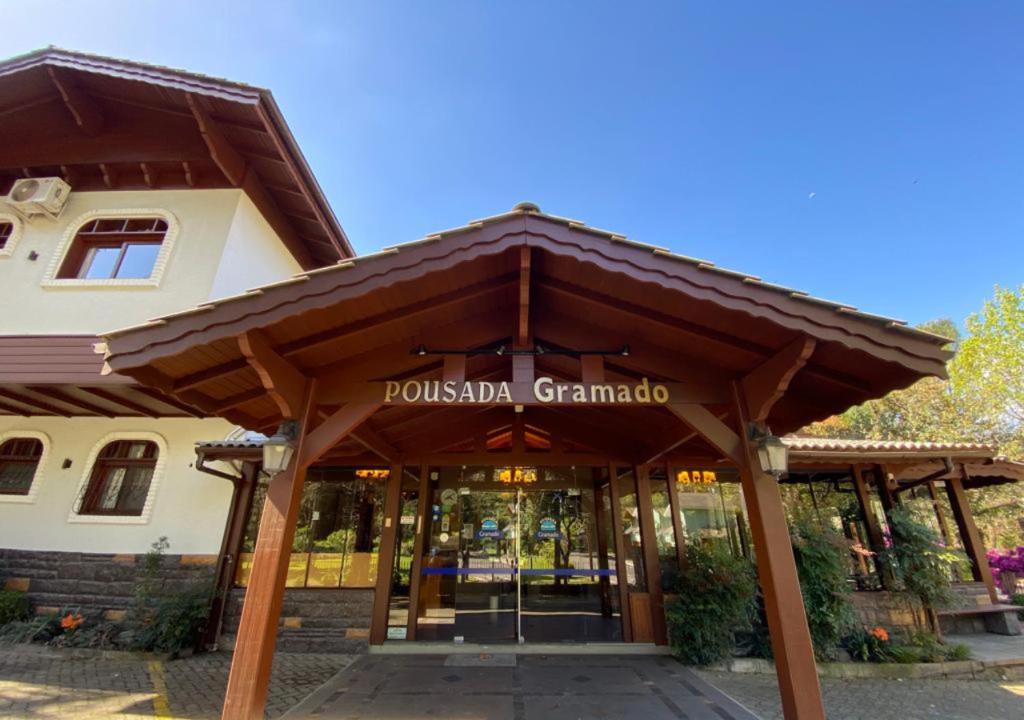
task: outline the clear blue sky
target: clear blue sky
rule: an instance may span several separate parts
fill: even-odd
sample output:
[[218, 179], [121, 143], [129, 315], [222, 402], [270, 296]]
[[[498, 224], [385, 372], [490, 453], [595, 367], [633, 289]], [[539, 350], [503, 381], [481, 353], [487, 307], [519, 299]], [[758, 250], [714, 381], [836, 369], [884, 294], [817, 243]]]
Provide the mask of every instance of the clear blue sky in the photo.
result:
[[50, 44], [190, 69], [270, 87], [358, 252], [366, 252], [508, 209], [519, 200], [535, 200], [543, 209], [877, 312], [917, 322], [944, 315], [960, 322], [991, 295], [994, 284], [1020, 285], [1024, 273], [1024, 3], [882, 2], [731, 3], [457, 2], [220, 2], [36, 3], [1, 1], [5, 53], [16, 54]]

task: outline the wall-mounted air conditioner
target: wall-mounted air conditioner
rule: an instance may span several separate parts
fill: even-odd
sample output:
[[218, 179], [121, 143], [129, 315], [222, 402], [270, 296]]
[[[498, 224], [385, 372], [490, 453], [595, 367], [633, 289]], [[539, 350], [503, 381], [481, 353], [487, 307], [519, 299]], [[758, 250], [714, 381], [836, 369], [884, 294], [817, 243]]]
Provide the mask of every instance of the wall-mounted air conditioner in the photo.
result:
[[59, 177], [47, 177], [45, 178], [25, 178], [17, 180], [4, 200], [10, 208], [26, 219], [39, 215], [44, 215], [55, 221], [58, 218], [68, 199], [72, 187]]

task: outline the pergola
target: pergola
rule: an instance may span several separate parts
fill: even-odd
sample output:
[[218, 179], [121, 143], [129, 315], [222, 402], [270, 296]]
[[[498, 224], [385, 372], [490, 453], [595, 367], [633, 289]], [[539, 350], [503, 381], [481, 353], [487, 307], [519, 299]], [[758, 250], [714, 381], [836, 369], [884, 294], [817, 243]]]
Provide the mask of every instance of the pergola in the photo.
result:
[[[527, 202], [507, 213], [292, 278], [103, 336], [108, 369], [250, 429], [271, 432], [285, 420], [297, 421], [296, 446], [290, 465], [270, 481], [225, 702], [224, 718], [256, 718], [264, 706], [296, 514], [306, 469], [317, 463], [385, 463], [396, 469], [387, 489], [380, 567], [392, 561], [402, 467], [433, 464], [562, 464], [636, 467], [639, 510], [650, 513], [649, 466], [667, 460], [725, 462], [739, 468], [787, 718], [823, 718], [814, 660], [777, 480], [763, 470], [757, 455], [759, 438], [788, 432], [929, 375], [944, 376], [945, 339], [834, 303], [542, 212]], [[387, 573], [379, 573], [375, 613], [386, 613]], [[370, 642], [381, 642], [383, 626], [375, 619]], [[637, 391], [661, 387], [652, 398]]]

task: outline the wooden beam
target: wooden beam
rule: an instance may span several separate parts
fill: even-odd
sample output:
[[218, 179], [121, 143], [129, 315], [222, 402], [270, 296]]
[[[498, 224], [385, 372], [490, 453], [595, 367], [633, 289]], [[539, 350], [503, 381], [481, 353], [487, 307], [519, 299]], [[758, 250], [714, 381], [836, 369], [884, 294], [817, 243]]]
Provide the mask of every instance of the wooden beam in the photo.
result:
[[520, 247], [519, 270], [517, 338], [517, 344], [522, 347], [527, 347], [530, 343], [531, 336], [530, 317], [531, 255], [531, 250], [529, 246], [524, 245]]
[[199, 99], [190, 93], [186, 93], [186, 100], [199, 127], [199, 130], [212, 158], [226, 178], [236, 187], [241, 187], [247, 174], [248, 169], [246, 161], [242, 155], [228, 142], [216, 122], [211, 118]]
[[252, 330], [238, 336], [239, 348], [251, 367], [257, 372], [264, 387], [275, 402], [284, 418], [296, 418], [301, 406], [303, 389], [306, 382], [305, 376], [289, 362], [273, 350], [267, 337], [260, 330]]
[[190, 187], [195, 187], [196, 183], [196, 174], [192, 164], [187, 161], [182, 161], [182, 167], [184, 174], [186, 184]]
[[[687, 442], [701, 435], [696, 430], [692, 430], [671, 441], [660, 450], [650, 457], [644, 464], [651, 464]], [[723, 421], [728, 415], [728, 411], [716, 414], [718, 420]], [[689, 424], [684, 427], [690, 428]]]
[[783, 396], [795, 374], [804, 366], [814, 350], [816, 343], [812, 338], [802, 336], [784, 347], [744, 377], [741, 381], [744, 396], [751, 405], [747, 409], [752, 422], [762, 422], [766, 420], [774, 404]]
[[66, 107], [71, 114], [76, 124], [86, 136], [96, 136], [102, 131], [104, 124], [104, 116], [99, 106], [86, 92], [81, 89], [71, 74], [63, 68], [52, 66], [47, 66], [47, 71], [52, 81], [56, 87]]
[[466, 355], [448, 355], [443, 358], [442, 381], [464, 382], [466, 378]]
[[397, 543], [396, 539], [400, 517], [402, 474], [402, 465], [396, 464], [391, 467], [387, 482], [383, 512], [381, 538], [369, 641], [370, 645], [382, 645], [386, 638], [390, 603], [390, 592], [393, 579], [392, 571]]
[[244, 404], [264, 397], [267, 393], [266, 389], [262, 386], [240, 392], [223, 399], [214, 401], [216, 404], [212, 411], [213, 414], [218, 415], [223, 412], [240, 406]]
[[303, 452], [300, 458], [300, 462], [303, 467], [307, 467], [315, 462], [341, 440], [348, 435], [382, 406], [378, 403], [349, 403], [328, 417], [313, 430], [309, 432], [303, 447]]
[[9, 389], [0, 390], [0, 397], [5, 397], [18, 403], [41, 410], [45, 413], [48, 413], [65, 417], [71, 417], [72, 413], [51, 404], [45, 401], [37, 399]]
[[673, 404], [666, 405], [667, 409], [681, 419], [710, 444], [721, 452], [725, 458], [738, 463], [743, 460], [742, 442], [740, 437], [721, 420], [704, 406], [695, 404]]
[[300, 432], [296, 450], [287, 468], [270, 479], [260, 522], [250, 578], [246, 592], [232, 660], [222, 713], [223, 720], [255, 720], [263, 717], [272, 666], [281, 608], [307, 467], [301, 460], [307, 452], [306, 444], [310, 436], [308, 429], [315, 417], [316, 405], [316, 381], [309, 381], [304, 389], [302, 403], [298, 410]]
[[156, 400], [161, 403], [174, 407], [189, 415], [199, 418], [204, 418], [210, 415], [201, 409], [187, 403], [178, 400], [162, 391], [153, 388], [141, 386], [135, 388], [135, 390]]
[[599, 355], [584, 355], [580, 357], [581, 373], [581, 378], [583, 382], [587, 382], [600, 383], [605, 381], [605, 360], [603, 356]]
[[[985, 584], [992, 603], [998, 602], [996, 586], [987, 560], [985, 548], [974, 519], [973, 514], [960, 477], [955, 477], [945, 481], [946, 490], [964, 549], [970, 560], [974, 579]], [[966, 466], [961, 465], [962, 479], [968, 479]]]
[[[777, 479], [761, 471], [756, 449], [743, 431], [738, 437], [740, 444], [740, 455], [737, 460], [755, 551], [759, 581], [764, 594], [765, 612], [768, 624], [782, 703], [783, 715], [788, 720], [825, 720], [811, 637], [809, 631], [784, 508]], [[734, 386], [734, 410], [743, 429], [750, 423], [747, 414], [748, 400], [744, 397], [741, 384], [737, 382]]]
[[394, 446], [389, 443], [372, 427], [369, 421], [365, 421], [359, 429], [351, 433], [351, 437], [357, 442], [368, 450], [379, 456], [384, 460], [388, 462], [395, 462], [399, 459], [401, 454]]
[[286, 218], [279, 205], [267, 191], [256, 172], [252, 171], [247, 173], [240, 186], [295, 258], [299, 265], [306, 271], [317, 267], [317, 263], [312, 260], [305, 242], [298, 234], [293, 223]]
[[155, 167], [148, 163], [142, 162], [140, 165], [140, 169], [147, 187], [151, 188], [157, 188], [159, 183], [159, 175]]
[[76, 398], [59, 389], [45, 386], [29, 386], [28, 389], [34, 392], [73, 406], [94, 414], [112, 418], [117, 414], [108, 409], [96, 405], [87, 401]]
[[100, 162], [98, 165], [102, 174], [104, 185], [109, 189], [113, 189], [117, 186], [118, 174], [116, 169], [109, 164]]
[[142, 415], [150, 417], [159, 417], [159, 414], [151, 408], [131, 400], [119, 396], [102, 388], [80, 387], [82, 391], [90, 394], [112, 403], [120, 405]]

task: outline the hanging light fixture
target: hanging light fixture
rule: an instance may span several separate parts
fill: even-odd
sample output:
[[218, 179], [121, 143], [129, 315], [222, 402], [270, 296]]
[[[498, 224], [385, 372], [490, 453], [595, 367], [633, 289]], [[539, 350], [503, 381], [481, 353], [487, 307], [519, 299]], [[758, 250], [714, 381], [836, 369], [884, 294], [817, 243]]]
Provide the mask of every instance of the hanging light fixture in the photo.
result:
[[763, 472], [778, 477], [788, 472], [788, 448], [779, 437], [772, 435], [769, 431], [760, 429], [755, 425], [751, 429], [751, 439], [755, 441], [759, 462]]
[[295, 450], [295, 441], [297, 437], [298, 425], [294, 420], [285, 420], [279, 426], [278, 430], [263, 443], [262, 450], [264, 471], [272, 475], [280, 473], [289, 465]]

